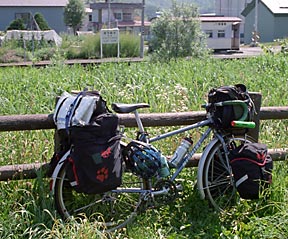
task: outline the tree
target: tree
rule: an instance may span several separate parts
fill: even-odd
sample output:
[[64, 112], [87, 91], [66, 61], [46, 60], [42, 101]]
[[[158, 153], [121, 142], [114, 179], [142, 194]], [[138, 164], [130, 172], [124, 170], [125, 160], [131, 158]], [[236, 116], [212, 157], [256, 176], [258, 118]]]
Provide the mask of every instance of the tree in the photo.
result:
[[14, 20], [13, 20], [7, 28], [6, 30], [24, 30], [26, 29], [24, 24], [23, 19], [19, 18]]
[[153, 51], [153, 55], [154, 59], [169, 60], [173, 58], [183, 57], [190, 56], [197, 56], [205, 54], [207, 52], [205, 43], [203, 44], [204, 35], [200, 28], [200, 23], [198, 11], [198, 8], [191, 4], [183, 3], [179, 4], [174, 0], [172, 3], [172, 8], [163, 12], [161, 16], [154, 21], [151, 26], [152, 38], [150, 45]]
[[85, 14], [85, 8], [84, 4], [82, 0], [69, 0], [69, 1], [64, 10], [64, 21], [67, 26], [72, 27], [74, 35], [76, 35], [76, 31], [81, 27]]
[[50, 30], [50, 27], [49, 27], [47, 22], [41, 13], [35, 13], [34, 18], [38, 25], [41, 31], [42, 30]]

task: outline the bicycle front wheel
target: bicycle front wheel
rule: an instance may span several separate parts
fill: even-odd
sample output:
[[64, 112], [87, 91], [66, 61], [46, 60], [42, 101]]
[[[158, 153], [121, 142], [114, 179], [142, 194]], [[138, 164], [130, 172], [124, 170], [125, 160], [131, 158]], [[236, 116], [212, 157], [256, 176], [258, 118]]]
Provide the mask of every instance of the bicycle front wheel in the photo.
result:
[[99, 226], [99, 230], [104, 231], [112, 231], [126, 226], [134, 217], [141, 202], [140, 197], [143, 186], [142, 180], [130, 172], [124, 172], [122, 178], [123, 183], [120, 188], [104, 193], [98, 194], [91, 194], [77, 193], [70, 185], [66, 175], [65, 164], [64, 163], [58, 174], [55, 184], [54, 195], [55, 203], [57, 210], [64, 219], [68, 219], [72, 216], [78, 218], [88, 218], [90, 222], [95, 222]]
[[[236, 187], [235, 187], [233, 175], [228, 158], [228, 152], [224, 148], [223, 144], [219, 141], [217, 141], [208, 154], [205, 163], [203, 171], [203, 186], [205, 194], [205, 198], [208, 199], [212, 206], [214, 206], [217, 210], [222, 211], [228, 208], [234, 204], [240, 199], [237, 193]], [[250, 142], [253, 140], [251, 138], [235, 137], [225, 137], [225, 143], [228, 150], [232, 149], [245, 142]]]

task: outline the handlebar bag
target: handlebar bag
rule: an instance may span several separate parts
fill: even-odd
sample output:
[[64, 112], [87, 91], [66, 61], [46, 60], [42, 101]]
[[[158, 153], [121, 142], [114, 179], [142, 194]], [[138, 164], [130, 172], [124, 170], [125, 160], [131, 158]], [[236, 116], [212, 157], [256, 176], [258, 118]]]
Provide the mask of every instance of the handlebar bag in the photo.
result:
[[246, 120], [249, 121], [253, 119], [254, 106], [252, 101], [246, 89], [246, 86], [242, 84], [238, 84], [234, 86], [222, 86], [218, 88], [214, 88], [209, 91], [208, 96], [208, 102], [211, 105], [206, 109], [212, 116], [216, 125], [218, 128], [227, 129], [231, 128], [231, 122], [234, 120], [238, 120], [243, 115], [243, 110], [241, 106], [235, 105], [219, 106], [215, 106], [214, 103], [223, 102], [233, 100], [239, 100], [243, 101], [247, 104], [248, 110], [248, 116]]
[[229, 157], [232, 170], [234, 177], [236, 187], [239, 194], [241, 198], [246, 199], [258, 199], [262, 192], [271, 184], [272, 180], [272, 176], [273, 162], [271, 157], [267, 152], [267, 147], [265, 144], [257, 143], [244, 143], [229, 152]]

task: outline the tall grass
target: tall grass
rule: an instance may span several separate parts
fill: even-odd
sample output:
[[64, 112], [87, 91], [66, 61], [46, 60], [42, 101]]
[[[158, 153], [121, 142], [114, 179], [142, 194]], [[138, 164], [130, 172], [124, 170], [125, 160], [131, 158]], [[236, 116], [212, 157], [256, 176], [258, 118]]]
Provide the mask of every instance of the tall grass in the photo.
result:
[[[287, 57], [280, 55], [267, 55], [256, 58], [224, 61], [210, 58], [205, 60], [180, 60], [164, 64], [144, 62], [135, 64], [121, 63], [114, 64], [109, 63], [83, 68], [77, 65], [73, 66], [55, 65], [45, 68], [0, 68], [0, 111], [1, 115], [52, 113], [55, 105], [55, 97], [64, 91], [81, 90], [86, 87], [100, 91], [109, 104], [116, 102], [132, 103], [137, 102], [148, 102], [152, 108], [140, 112], [174, 112], [200, 110], [209, 90], [213, 87], [229, 84], [243, 83], [247, 85], [249, 91], [262, 92], [262, 106], [287, 106], [288, 92], [288, 80]], [[137, 217], [137, 221], [124, 230], [119, 231], [111, 235], [102, 235], [87, 220], [65, 223], [60, 219], [53, 206], [53, 200], [49, 197], [48, 180], [42, 177], [40, 171], [37, 179], [4, 182], [0, 182], [0, 238], [156, 238], [288, 238], [287, 226], [288, 210], [287, 203], [288, 167], [287, 162], [275, 162], [271, 195], [268, 200], [246, 201], [222, 214], [217, 214], [203, 201], [199, 200], [197, 190], [194, 190], [196, 169], [186, 169], [182, 176], [184, 191], [176, 202], [159, 209], [151, 210]], [[0, 145], [0, 165], [36, 162], [48, 162], [53, 152], [53, 130], [37, 130], [39, 131], [1, 132]], [[287, 139], [288, 120], [270, 120], [261, 122], [260, 140], [272, 148], [287, 147]], [[177, 138], [156, 146], [169, 155], [178, 142]], [[169, 129], [162, 127], [148, 129], [152, 135]]]
[[[83, 37], [79, 37], [79, 44], [68, 45], [62, 47], [65, 49], [67, 58], [69, 59], [82, 58], [87, 59], [100, 58], [101, 54], [101, 50], [100, 33], [95, 35], [88, 35]], [[140, 38], [139, 36], [127, 33], [121, 33], [119, 39], [119, 44], [120, 48], [119, 49], [120, 57], [134, 57], [139, 56], [140, 51], [139, 47], [140, 43]], [[118, 48], [118, 44], [102, 44], [102, 51], [103, 57], [117, 57]]]
[[[101, 57], [100, 34], [91, 35], [73, 36], [63, 34], [65, 35], [61, 35], [62, 39], [62, 45], [58, 48], [55, 44], [46, 42], [45, 40], [37, 41], [25, 41], [25, 45], [23, 40], [15, 40], [4, 42], [0, 49], [0, 62], [4, 63], [30, 61], [37, 61], [50, 60], [58, 54], [67, 59], [96, 59]], [[140, 53], [140, 36], [129, 33], [120, 33], [119, 42], [120, 49], [119, 50], [119, 57], [137, 57]], [[102, 52], [104, 57], [118, 57], [118, 44], [102, 44], [103, 49]]]

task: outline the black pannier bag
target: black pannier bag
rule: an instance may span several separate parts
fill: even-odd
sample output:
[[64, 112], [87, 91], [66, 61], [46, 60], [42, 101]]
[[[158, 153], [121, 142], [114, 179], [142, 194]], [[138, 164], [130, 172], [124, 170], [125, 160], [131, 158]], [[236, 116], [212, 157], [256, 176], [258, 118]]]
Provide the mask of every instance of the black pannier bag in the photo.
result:
[[245, 143], [241, 145], [230, 151], [229, 156], [231, 166], [234, 177], [236, 187], [239, 194], [241, 198], [246, 199], [258, 199], [262, 192], [271, 184], [272, 180], [272, 176], [273, 162], [271, 157], [268, 153], [266, 144], [256, 143]]
[[254, 105], [246, 89], [246, 86], [242, 84], [238, 84], [234, 86], [222, 86], [218, 88], [214, 88], [209, 91], [208, 96], [208, 100], [209, 106], [205, 109], [211, 114], [214, 119], [215, 123], [218, 128], [227, 129], [231, 129], [231, 123], [233, 120], [237, 120], [243, 115], [243, 110], [241, 106], [237, 105], [215, 106], [215, 103], [228, 101], [233, 100], [238, 100], [242, 101], [246, 103], [248, 108], [248, 115], [245, 121], [252, 121], [254, 113]]
[[57, 103], [53, 118], [57, 128], [55, 135], [58, 143], [56, 143], [53, 156], [50, 163], [50, 169], [48, 173], [51, 175], [60, 158], [70, 149], [70, 154], [65, 161], [67, 178], [68, 178], [72, 187], [78, 192], [90, 194], [91, 193], [101, 193], [115, 188], [121, 184], [122, 164], [122, 159], [120, 149], [120, 136], [118, 130], [118, 117], [109, 110], [106, 103], [97, 91], [85, 91], [75, 95], [64, 92]]
[[[55, 109], [53, 116], [53, 119], [57, 129], [55, 132], [54, 139], [55, 143], [54, 152], [49, 164], [48, 176], [51, 176], [58, 162], [66, 152], [70, 149], [71, 145], [70, 138], [66, 126], [69, 127], [69, 125], [66, 125], [66, 120], [69, 112], [72, 119], [76, 113], [78, 108], [86, 107], [84, 111], [89, 113], [88, 117], [85, 117], [87, 114], [82, 114], [82, 119], [84, 115], [86, 122], [88, 119], [91, 121], [96, 117], [101, 114], [106, 113], [110, 113], [110, 111], [106, 105], [106, 101], [102, 97], [98, 91], [84, 91], [77, 94], [72, 94], [64, 92], [58, 100]], [[87, 110], [87, 98], [91, 104]], [[91, 122], [87, 122], [89, 126]], [[73, 112], [71, 110], [73, 105]], [[67, 124], [72, 122], [70, 120]]]
[[113, 189], [121, 184], [122, 168], [122, 160], [120, 148], [120, 137], [117, 133], [118, 117], [110, 113], [103, 114], [95, 118], [94, 125], [82, 127], [72, 127], [69, 129], [71, 142], [72, 143], [70, 156], [68, 157], [68, 161], [66, 167], [67, 176], [72, 187], [78, 192], [90, 194], [95, 193], [102, 193]]

